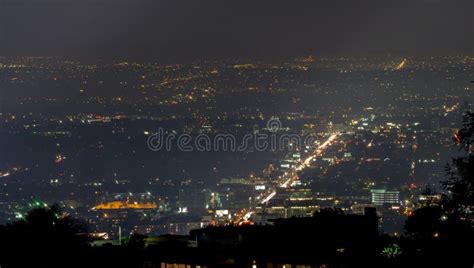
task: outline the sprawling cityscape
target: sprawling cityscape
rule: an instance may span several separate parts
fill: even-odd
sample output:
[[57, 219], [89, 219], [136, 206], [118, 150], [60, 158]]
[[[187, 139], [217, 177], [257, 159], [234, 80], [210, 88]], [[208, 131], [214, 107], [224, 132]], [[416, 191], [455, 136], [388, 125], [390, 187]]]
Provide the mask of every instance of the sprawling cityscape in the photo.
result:
[[233, 268], [474, 267], [472, 243], [474, 237], [474, 0], [362, 0], [300, 1], [266, 0], [251, 1], [185, 0], [0, 0], [0, 268], [48, 267], [199, 268]]
[[[452, 145], [452, 137], [461, 124], [463, 111], [469, 110], [474, 88], [470, 82], [474, 67], [474, 57], [386, 58], [319, 58], [305, 56], [286, 61], [270, 63], [235, 60], [168, 65], [132, 62], [86, 63], [66, 58], [1, 58], [2, 75], [1, 145], [3, 150], [1, 165], [1, 219], [3, 223], [19, 219], [33, 207], [59, 203], [69, 214], [85, 219], [97, 233], [116, 240], [120, 229], [123, 235], [135, 232], [148, 235], [171, 234], [188, 234], [190, 230], [210, 225], [267, 223], [269, 219], [308, 216], [319, 208], [336, 207], [354, 214], [362, 213], [365, 206], [377, 207], [382, 231], [392, 234], [402, 233], [404, 220], [423, 199], [436, 197], [423, 195], [425, 188], [439, 189], [439, 183], [444, 177], [444, 165], [460, 151]], [[155, 150], [147, 144], [160, 128], [163, 133], [186, 134], [193, 138], [204, 135], [215, 140], [216, 135], [232, 135], [208, 150], [182, 150], [171, 143], [168, 149]], [[258, 147], [254, 143], [240, 149], [245, 133], [278, 136], [279, 146]], [[312, 137], [312, 142], [303, 142], [305, 137]]]

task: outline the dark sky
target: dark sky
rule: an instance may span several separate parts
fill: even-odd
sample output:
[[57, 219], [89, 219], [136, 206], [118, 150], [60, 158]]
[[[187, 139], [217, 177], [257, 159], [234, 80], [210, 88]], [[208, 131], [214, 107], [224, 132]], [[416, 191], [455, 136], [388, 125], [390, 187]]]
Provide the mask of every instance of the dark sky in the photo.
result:
[[474, 54], [474, 0], [329, 0], [325, 1], [273, 0], [222, 0], [216, 1], [198, 0], [1, 0], [2, 4], [0, 18], [0, 55], [46, 55], [100, 57], [141, 57], [168, 60], [187, 60], [201, 58], [244, 57], [258, 57], [265, 58], [306, 54], [310, 52], [316, 55], [351, 55], [360, 56], [383, 55], [433, 55]]

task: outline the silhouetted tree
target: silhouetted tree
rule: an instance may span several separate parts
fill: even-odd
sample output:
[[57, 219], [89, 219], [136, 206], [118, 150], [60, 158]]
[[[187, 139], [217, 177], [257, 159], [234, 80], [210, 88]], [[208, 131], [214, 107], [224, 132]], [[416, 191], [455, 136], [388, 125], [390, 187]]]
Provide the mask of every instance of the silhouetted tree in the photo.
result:
[[124, 244], [127, 247], [134, 249], [139, 249], [141, 250], [145, 248], [145, 239], [148, 238], [144, 235], [136, 233], [133, 233], [127, 240]]
[[472, 144], [474, 140], [474, 113], [470, 112], [466, 112], [464, 116], [463, 126], [455, 135], [454, 140], [466, 154], [462, 156], [452, 159], [452, 163], [447, 165], [446, 168], [448, 179], [442, 182], [443, 188], [448, 191], [448, 194], [444, 196], [443, 204], [454, 213], [464, 217], [470, 217], [472, 214], [471, 210], [474, 205], [474, 157], [472, 154]]
[[440, 234], [442, 219], [443, 211], [441, 206], [426, 206], [416, 210], [413, 215], [409, 217], [405, 224], [405, 228], [408, 233], [416, 239], [429, 239]]
[[447, 191], [443, 196], [441, 202], [417, 209], [407, 220], [405, 226], [406, 231], [411, 239], [411, 248], [415, 258], [420, 257], [426, 260], [430, 260], [434, 263], [441, 261], [446, 261], [450, 267], [465, 267], [459, 265], [469, 265], [466, 267], [472, 267], [472, 262], [469, 257], [469, 253], [470, 246], [466, 247], [474, 238], [474, 234], [470, 219], [472, 214], [474, 190], [474, 159], [472, 153], [472, 145], [474, 138], [474, 113], [466, 112], [463, 126], [456, 134], [454, 138], [455, 142], [460, 145], [464, 155], [453, 159], [451, 163], [447, 165], [446, 169], [448, 177], [447, 180], [441, 182], [443, 189]]
[[[45, 208], [41, 207], [32, 210], [23, 218], [0, 228], [0, 250], [2, 255], [0, 259], [7, 268], [9, 264], [18, 267], [25, 263], [34, 263], [39, 266], [49, 264], [55, 261], [57, 258], [77, 255], [88, 246], [90, 240], [86, 233], [86, 225], [79, 221], [72, 218], [61, 210], [58, 205], [54, 205], [50, 208]], [[24, 258], [18, 258], [20, 252]]]

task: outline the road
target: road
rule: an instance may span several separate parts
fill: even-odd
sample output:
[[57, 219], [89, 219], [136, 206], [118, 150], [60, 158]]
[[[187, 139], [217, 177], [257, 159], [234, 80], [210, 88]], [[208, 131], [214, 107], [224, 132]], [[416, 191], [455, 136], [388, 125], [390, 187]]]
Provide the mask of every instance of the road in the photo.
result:
[[[329, 136], [327, 140], [321, 144], [305, 159], [299, 163], [289, 171], [285, 172], [285, 174], [281, 180], [283, 181], [278, 184], [276, 188], [271, 189], [261, 196], [256, 197], [255, 199], [258, 200], [258, 204], [265, 204], [269, 202], [272, 198], [276, 196], [277, 191], [276, 190], [277, 187], [284, 188], [291, 187], [294, 182], [299, 179], [296, 173], [310, 166], [312, 161], [317, 157], [322, 155], [325, 149], [331, 145], [337, 138], [341, 133], [337, 132]], [[247, 208], [249, 209], [244, 209], [237, 213], [235, 222], [240, 223], [247, 221], [251, 217], [254, 212], [254, 208]]]

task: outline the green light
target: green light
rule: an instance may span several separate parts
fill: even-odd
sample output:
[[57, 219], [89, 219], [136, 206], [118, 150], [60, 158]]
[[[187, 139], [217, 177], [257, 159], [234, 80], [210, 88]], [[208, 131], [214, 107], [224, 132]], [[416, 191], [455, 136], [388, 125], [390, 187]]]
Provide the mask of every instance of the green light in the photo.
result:
[[401, 254], [402, 252], [400, 247], [396, 244], [392, 244], [386, 247], [381, 251], [381, 255], [389, 259], [394, 258], [395, 258]]

